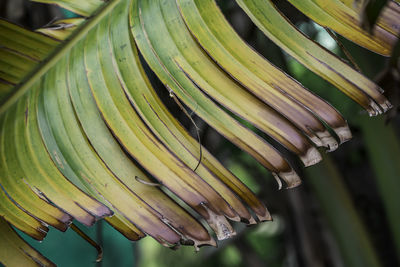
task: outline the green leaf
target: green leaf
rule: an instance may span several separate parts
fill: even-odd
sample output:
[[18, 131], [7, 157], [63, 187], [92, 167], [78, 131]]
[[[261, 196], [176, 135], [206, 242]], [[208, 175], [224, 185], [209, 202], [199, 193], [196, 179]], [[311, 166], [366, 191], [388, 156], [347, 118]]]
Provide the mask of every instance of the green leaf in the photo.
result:
[[[346, 121], [335, 109], [253, 51], [232, 29], [226, 21], [214, 1], [118, 0], [103, 1], [39, 0], [63, 7], [85, 17], [57, 21], [33, 33], [5, 21], [0, 21], [0, 98], [3, 102], [0, 108], [0, 232], [9, 223], [35, 239], [43, 240], [50, 226], [65, 232], [73, 219], [87, 226], [102, 218], [127, 238], [134, 241], [149, 235], [165, 246], [174, 248], [180, 245], [216, 245], [213, 234], [220, 240], [236, 235], [229, 221], [240, 221], [250, 224], [272, 219], [268, 210], [255, 194], [196, 140], [168, 110], [147, 77], [137, 50], [166, 87], [170, 96], [197, 128], [188, 108], [237, 146], [255, 158], [274, 175], [280, 185], [282, 179], [287, 187], [297, 186], [301, 180], [281, 152], [254, 132], [256, 128], [274, 139], [292, 154], [299, 156], [306, 166], [317, 163], [321, 158], [317, 146], [333, 149], [351, 137]], [[298, 32], [269, 1], [237, 1], [263, 31], [314, 71], [337, 86], [373, 114], [385, 111], [390, 105], [375, 84]], [[0, 261], [9, 264], [51, 264], [33, 250], [26, 251], [31, 257], [21, 256], [22, 240], [4, 230], [20, 247], [7, 249], [10, 253], [0, 253]]]

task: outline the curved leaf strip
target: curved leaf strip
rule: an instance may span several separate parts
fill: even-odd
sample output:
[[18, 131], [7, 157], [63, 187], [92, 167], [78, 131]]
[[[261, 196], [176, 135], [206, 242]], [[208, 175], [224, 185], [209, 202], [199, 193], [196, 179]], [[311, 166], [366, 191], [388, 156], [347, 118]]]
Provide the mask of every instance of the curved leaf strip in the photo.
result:
[[[192, 238], [197, 238], [198, 242], [205, 241], [209, 241], [209, 236], [198, 225], [194, 220], [187, 216], [185, 212], [164, 195], [156, 188], [144, 185], [136, 181], [135, 175], [143, 179], [147, 179], [145, 175], [133, 164], [109, 131], [101, 116], [93, 99], [85, 73], [83, 55], [81, 55], [81, 60], [72, 60], [72, 56], [69, 64], [70, 74], [68, 78], [68, 87], [75, 111], [82, 127], [91, 144], [103, 161], [116, 177], [122, 181], [124, 185], [159, 212], [162, 214], [177, 226], [181, 226], [188, 230], [184, 233], [189, 234], [193, 230]], [[74, 51], [74, 56], [83, 51], [83, 47]], [[98, 48], [95, 45], [93, 49]], [[95, 49], [92, 53], [96, 53]], [[109, 54], [108, 50], [105, 54]]]
[[395, 3], [394, 1], [389, 1], [385, 7], [383, 9], [380, 14], [375, 25], [377, 25], [382, 28], [389, 32], [398, 37], [400, 37], [400, 32], [399, 28], [400, 22], [400, 7], [399, 3]]
[[[398, 1], [392, 1], [387, 2], [386, 6], [382, 9], [380, 14], [376, 22], [375, 27], [380, 27], [390, 33], [399, 37], [400, 35], [399, 24], [400, 26], [400, 6]], [[348, 7], [352, 9], [361, 17], [364, 8], [363, 1], [345, 0], [339, 0]]]
[[[105, 204], [111, 204], [114, 208], [115, 201], [119, 201], [122, 206], [129, 200], [136, 203], [123, 191], [114, 190], [115, 186], [120, 187], [120, 184], [115, 185], [111, 176], [101, 161], [91, 149], [90, 145], [85, 139], [76, 120], [69, 97], [66, 85], [66, 77], [58, 82], [54, 83], [54, 77], [63, 77], [67, 68], [64, 59], [61, 64], [48, 73], [43, 84], [43, 93], [39, 96], [38, 113], [39, 124], [44, 143], [53, 161], [64, 176], [86, 193], [94, 197]], [[102, 190], [97, 188], [97, 184], [93, 181], [93, 177], [97, 177], [96, 182], [102, 182], [105, 176], [108, 182], [103, 182], [109, 190], [119, 192], [119, 197], [127, 199], [122, 201], [117, 198], [111, 202], [107, 200], [108, 194], [101, 194]], [[114, 216], [123, 222], [126, 221], [118, 211]], [[131, 230], [139, 235], [144, 235], [134, 226]], [[133, 203], [130, 208], [134, 207]], [[126, 211], [127, 207], [122, 210]], [[85, 160], [82, 161], [83, 156]], [[57, 90], [52, 89], [57, 88]]]
[[[16, 205], [16, 202], [9, 198], [12, 196], [12, 192], [6, 192], [4, 189], [3, 182], [2, 180], [0, 191], [0, 216], [20, 230], [33, 238], [37, 240], [41, 240], [47, 235], [48, 229], [43, 223], [34, 218], [28, 214], [23, 210]], [[0, 119], [1, 121], [1, 128], [4, 129], [7, 124], [11, 124], [8, 119], [8, 116], [4, 116]], [[5, 134], [3, 130], [1, 133], [1, 147], [4, 147]], [[4, 166], [1, 171], [3, 175], [8, 175], [4, 171]]]
[[[137, 196], [132, 194], [119, 179], [112, 174], [97, 155], [83, 135], [79, 127], [79, 122], [75, 119], [71, 104], [64, 84], [64, 91], [60, 85], [57, 91], [51, 89], [54, 88], [50, 83], [45, 89], [47, 90], [47, 104], [49, 122], [53, 127], [53, 131], [58, 141], [63, 146], [62, 154], [69, 157], [68, 163], [77, 174], [99, 195], [116, 210], [137, 226], [140, 230], [133, 229], [136, 233], [141, 230], [158, 239], [162, 239], [172, 244], [179, 242], [180, 237], [159, 219], [162, 217], [140, 200]], [[58, 103], [51, 95], [58, 94], [59, 107], [55, 107], [49, 103]], [[79, 66], [75, 63], [73, 67], [79, 71], [84, 65]], [[60, 122], [59, 117], [63, 118], [64, 126]], [[70, 140], [66, 140], [64, 136], [71, 136]], [[63, 91], [60, 95], [59, 91]]]
[[60, 43], [53, 39], [38, 33], [32, 32], [19, 26], [4, 20], [0, 20], [0, 38], [1, 48], [21, 55], [25, 57], [38, 62], [44, 60], [52, 50], [55, 47]]
[[54, 49], [58, 42], [44, 35], [32, 32], [7, 21], [0, 19], [0, 103], [4, 102], [12, 93], [14, 90], [15, 85], [21, 82], [26, 75], [33, 70], [36, 65], [41, 61]]
[[[174, 73], [174, 78], [181, 84], [187, 83], [192, 85], [192, 90], [187, 89], [191, 98], [196, 94], [191, 91], [199, 91], [205, 93], [236, 114], [253, 124], [278, 141], [291, 151], [300, 156], [306, 166], [311, 165], [319, 160], [319, 156], [318, 152], [303, 135], [289, 122], [279, 114], [270, 108], [240, 86], [218, 67], [197, 44], [186, 27], [179, 13], [176, 3], [170, 2], [161, 4], [156, 1], [152, 1], [150, 5], [142, 4], [142, 18], [149, 37], [153, 42], [157, 53], [166, 63], [171, 73]], [[165, 17], [163, 14], [169, 14]]]
[[259, 98], [287, 118], [300, 129], [316, 144], [320, 146], [326, 146], [333, 150], [338, 146], [337, 142], [319, 120], [321, 119], [336, 132], [341, 142], [347, 141], [351, 136], [346, 122], [334, 108], [310, 92], [262, 57], [244, 42], [236, 33], [228, 23], [213, 0], [199, 1], [184, 0], [178, 1], [181, 13], [188, 27], [199, 43], [216, 62], [233, 77]]
[[17, 207], [7, 196], [3, 190], [0, 190], [0, 216], [8, 222], [20, 230], [33, 238], [37, 240], [43, 240], [46, 235], [47, 235], [48, 229], [45, 225], [29, 215], [22, 210]]
[[[273, 172], [278, 174], [291, 186], [298, 184], [300, 180], [288, 164], [278, 152], [259, 137], [240, 124], [221, 109], [214, 103], [189, 80], [185, 78], [179, 83], [174, 77], [175, 75], [186, 76], [181, 70], [177, 70], [175, 62], [168, 60], [163, 60], [156, 54], [155, 47], [163, 44], [153, 42], [148, 38], [147, 29], [148, 25], [144, 25], [142, 19], [142, 11], [136, 2], [132, 2], [130, 10], [130, 21], [134, 38], [140, 50], [148, 64], [170, 91], [170, 93], [175, 95], [204, 120], [229, 140], [251, 155], [267, 168]], [[170, 72], [173, 71], [167, 68], [172, 65], [176, 73]], [[187, 94], [192, 91], [191, 95]]]
[[25, 177], [32, 174], [25, 173], [19, 162], [16, 149], [15, 150], [12, 142], [5, 142], [5, 131], [1, 131], [1, 156], [0, 173], [2, 178], [1, 183], [1, 187], [6, 192], [8, 197], [21, 209], [33, 217], [64, 232], [72, 219], [69, 215], [64, 213], [41, 198], [30, 189]]
[[[65, 116], [60, 115], [59, 107], [61, 104], [64, 114], [74, 114], [71, 104], [69, 100], [69, 95], [66, 88], [66, 81], [60, 80], [55, 84], [53, 76], [62, 73], [57, 77], [62, 77], [65, 73], [66, 69], [65, 68], [57, 67], [46, 75], [46, 80], [44, 86], [44, 91], [39, 98], [38, 111], [38, 121], [43, 141], [50, 156], [55, 164], [63, 175], [69, 179], [73, 184], [77, 186], [86, 193], [97, 198], [100, 202], [106, 202], [88, 183], [83, 177], [88, 177], [83, 175], [83, 172], [75, 172], [71, 167], [70, 162], [66, 158], [70, 159], [71, 153], [62, 153], [62, 152], [58, 144], [65, 146], [66, 145], [62, 139], [69, 135], [66, 135], [64, 126]], [[107, 221], [115, 228], [131, 240], [136, 240], [144, 236], [144, 234], [134, 226], [117, 211], [112, 218], [106, 218]], [[49, 106], [55, 107], [49, 111], [50, 115], [54, 118], [54, 115], [58, 115], [56, 122], [61, 123], [61, 126], [57, 125], [54, 125], [53, 131], [49, 128], [48, 117], [45, 112], [44, 103], [45, 103]], [[54, 136], [58, 132], [62, 131], [62, 138], [58, 143]], [[48, 88], [57, 88], [57, 90], [48, 90]], [[76, 158], [72, 158], [73, 163], [77, 161]], [[45, 94], [47, 101], [43, 98]], [[62, 61], [62, 66], [66, 61]], [[55, 92], [60, 97], [55, 96]], [[59, 120], [59, 118], [63, 118], [63, 120]]]
[[290, 3], [321, 26], [328, 27], [344, 37], [370, 50], [383, 55], [389, 56], [398, 37], [390, 33], [380, 27], [375, 27], [371, 33], [361, 27], [362, 20], [361, 15], [345, 5], [339, 0], [289, 0]]
[[[131, 42], [129, 33], [124, 31], [125, 28], [116, 23], [109, 29], [116, 29], [111, 34], [114, 52], [114, 58], [113, 63], [115, 72], [120, 76], [119, 79], [128, 98], [131, 103], [149, 127], [157, 136], [166, 145], [189, 166], [195, 166], [197, 160], [195, 155], [199, 153], [199, 145], [169, 112], [157, 95], [157, 94], [151, 86], [141, 66], [135, 45]], [[202, 177], [209, 176], [208, 169], [224, 182], [225, 184], [248, 204], [258, 216], [260, 220], [265, 220], [271, 218], [265, 207], [250, 190], [225, 168], [204, 148], [202, 148], [203, 154], [199, 167], [196, 172]], [[239, 211], [237, 205], [233, 205], [234, 202], [230, 204], [244, 220], [252, 221], [250, 214], [244, 210]], [[208, 183], [214, 187], [219, 185], [209, 179]], [[226, 196], [221, 192], [220, 193], [226, 200]], [[132, 76], [137, 78], [130, 79]]]
[[101, 116], [96, 106], [85, 76], [85, 72], [81, 71], [84, 66], [82, 61], [71, 61], [70, 65], [69, 90], [76, 113], [85, 132], [98, 154], [107, 166], [131, 191], [136, 193], [139, 197], [157, 210], [167, 218], [173, 222], [177, 222], [178, 225], [184, 225], [188, 230], [193, 226], [196, 231], [192, 234], [198, 234], [197, 239], [204, 238], [204, 230], [200, 229], [196, 229], [197, 225], [193, 219], [191, 222], [192, 226], [186, 225], [188, 219], [184, 212], [181, 212], [179, 207], [175, 205], [156, 188], [144, 185], [136, 181], [135, 175], [143, 179], [148, 179], [129, 159], [109, 131]]
[[[199, 152], [199, 145], [190, 135], [168, 111], [159, 98], [147, 79], [139, 61], [136, 48], [132, 46], [129, 33], [121, 34], [124, 29], [119, 27], [115, 24], [110, 29], [120, 28], [119, 34], [111, 34], [115, 31], [110, 31], [112, 38], [115, 54], [110, 64], [114, 66], [114, 70], [117, 75], [125, 93], [132, 105], [156, 136], [188, 166], [195, 166], [198, 161], [196, 156]], [[207, 166], [213, 169], [221, 170], [218, 172], [227, 173], [226, 169], [211, 156], [203, 147], [205, 164], [202, 164], [203, 159], [195, 172], [217, 191], [238, 214], [242, 220], [255, 223], [249, 212], [229, 188], [208, 170]], [[237, 190], [239, 185], [241, 195], [243, 195], [243, 190], [251, 195], [245, 199], [254, 199], [250, 204], [254, 204], [256, 197], [235, 177], [231, 174], [229, 178], [224, 176], [220, 177], [229, 185], [237, 184], [233, 187]], [[254, 209], [260, 211], [259, 217], [268, 216], [264, 206], [257, 200], [258, 205]], [[133, 75], [137, 79], [130, 79]]]
[[[143, 185], [135, 181], [134, 177], [137, 175], [144, 179], [141, 171], [132, 172], [135, 168], [115, 141], [101, 117], [93, 98], [85, 73], [84, 67], [84, 56], [83, 52], [86, 48], [82, 42], [81, 46], [73, 51], [74, 56], [80, 55], [80, 60], [70, 58], [70, 64], [63, 62], [60, 66], [60, 70], [56, 77], [61, 77], [61, 73], [69, 73], [61, 68], [64, 66], [71, 69], [69, 77], [69, 91], [72, 97], [77, 115], [81, 119], [81, 123], [86, 132], [89, 133], [90, 142], [94, 145], [101, 156], [104, 156], [104, 163], [109, 165], [106, 167], [119, 175], [130, 188], [132, 190], [140, 194], [140, 198], [151, 203], [156, 209], [160, 211], [159, 218], [153, 222], [161, 224], [157, 226], [146, 225], [146, 220], [141, 220], [138, 213], [145, 208], [146, 204], [142, 202], [142, 207], [137, 207], [130, 212], [124, 207], [124, 214], [128, 216], [143, 228], [161, 242], [173, 244], [177, 242], [166, 235], [169, 231], [176, 236], [176, 234], [165, 228], [162, 220], [169, 220], [169, 224], [173, 225], [189, 238], [195, 239], [196, 244], [212, 243], [208, 234], [196, 221], [175, 205], [157, 189]], [[53, 131], [57, 131], [61, 128], [66, 130], [68, 134], [58, 133], [59, 143], [64, 143], [64, 155], [70, 155], [74, 150], [65, 151], [66, 143], [71, 142], [70, 149], [74, 146], [75, 156], [71, 156], [69, 160], [70, 164], [79, 157], [81, 162], [75, 163], [75, 169], [79, 170], [79, 167], [86, 164], [86, 169], [93, 169], [93, 165], [97, 166], [94, 160], [96, 155], [88, 150], [83, 154], [89, 143], [83, 140], [78, 144], [77, 138], [67, 142], [62, 139], [65, 135], [78, 137], [82, 135], [76, 122], [75, 125], [69, 124], [64, 126], [60, 125], [53, 127]], [[95, 178], [94, 173], [100, 173], [106, 171], [99, 169], [84, 176], [92, 182], [91, 186], [95, 187], [97, 191], [117, 209], [121, 209], [121, 203], [118, 202], [119, 197], [123, 198], [123, 195], [116, 193], [113, 195], [107, 191], [113, 188], [113, 178], [107, 179], [104, 175], [102, 180], [100, 176]], [[59, 116], [64, 117], [63, 121], [72, 123], [73, 119], [74, 111], [69, 110], [71, 105], [66, 99], [65, 92], [63, 97], [59, 95]], [[96, 55], [97, 51], [97, 44], [91, 47], [90, 55]], [[103, 32], [108, 30], [108, 24], [103, 23], [99, 29]], [[57, 115], [48, 112], [48, 115], [54, 117], [52, 124], [57, 124]], [[50, 83], [47, 87], [49, 92], [55, 87]], [[106, 39], [108, 34], [105, 34], [102, 38], [107, 45], [108, 42]], [[53, 100], [46, 103], [51, 111], [50, 103], [58, 102]], [[56, 91], [58, 95], [63, 88], [61, 85], [57, 85], [61, 90]], [[104, 147], [104, 143], [112, 139], [109, 145]], [[106, 47], [105, 55], [108, 55], [110, 49]], [[91, 33], [90, 37], [94, 38], [96, 31]], [[97, 74], [102, 75], [102, 71], [100, 68]], [[117, 160], [121, 157], [125, 159], [122, 162]], [[136, 220], [131, 213], [135, 211]], [[80, 103], [85, 103], [81, 110]], [[111, 151], [117, 152], [114, 154], [110, 154]], [[127, 22], [125, 22], [125, 27], [128, 27]], [[107, 188], [102, 188], [102, 183]], [[102, 130], [99, 132], [99, 124]], [[95, 133], [90, 129], [96, 129]], [[104, 136], [110, 137], [104, 140]], [[46, 97], [51, 99], [50, 94]], [[113, 150], [109, 151], [110, 145]], [[75, 128], [75, 132], [70, 132]], [[95, 180], [100, 180], [100, 184]], [[164, 235], [160, 231], [165, 231]], [[115, 186], [112, 191], [116, 190]], [[85, 162], [91, 162], [91, 164]]]
[[[113, 66], [106, 62], [107, 59], [94, 50], [85, 50], [85, 65], [88, 70], [94, 70], [87, 72], [87, 78], [96, 104], [100, 112], [106, 123], [112, 132], [129, 154], [157, 179], [168, 188], [201, 214], [206, 219], [210, 218], [210, 212], [215, 213], [219, 216], [225, 215], [234, 220], [239, 220], [238, 216], [226, 202], [206, 183], [182, 162], [178, 159], [157, 140], [143, 123], [137, 113], [130, 106], [130, 102], [126, 98], [118, 78], [110, 71], [106, 71], [107, 67]], [[87, 47], [93, 46], [94, 38], [87, 38]], [[96, 45], [107, 45], [107, 43], [101, 42]], [[205, 210], [204, 206], [208, 206], [209, 210]], [[153, 167], [158, 165], [158, 169]]]
[[[270, 214], [266, 211], [265, 207], [253, 194], [230, 173], [219, 163], [219, 173], [225, 173], [225, 177], [228, 172], [228, 177], [233, 178], [233, 182], [225, 178], [226, 182], [231, 185], [236, 183], [233, 189], [237, 189], [237, 185], [239, 185], [241, 191], [239, 191], [244, 198], [251, 204], [253, 209], [258, 211], [257, 214], [260, 220], [266, 220], [270, 219]], [[60, 36], [56, 32], [60, 30], [63, 31], [63, 27], [56, 27], [60, 23], [56, 22], [54, 27], [50, 26], [50, 33], [48, 30], [47, 33], [56, 36]], [[241, 212], [242, 219], [251, 222], [255, 221], [251, 217], [249, 213], [242, 207], [242, 214]], [[52, 156], [55, 163], [58, 161], [63, 161], [63, 156], [61, 152], [59, 152], [57, 157]], [[125, 25], [122, 23], [115, 23], [114, 27], [120, 27], [122, 31]], [[122, 62], [126, 63], [128, 61], [126, 57], [128, 55], [123, 55], [123, 60], [118, 60], [119, 63]], [[196, 146], [197, 144], [193, 139], [191, 148], [198, 149]], [[120, 47], [126, 48], [126, 44], [121, 43], [119, 46], [117, 43], [115, 47]], [[114, 39], [118, 42], [121, 42], [121, 36], [119, 35]], [[130, 89], [131, 92], [137, 92], [138, 89], [136, 85], [134, 89]], [[62, 164], [64, 168], [62, 169], [68, 168], [68, 164], [64, 162]], [[45, 139], [44, 139], [47, 144], [51, 138], [50, 139], [48, 135]], [[127, 40], [123, 41], [129, 43], [129, 35], [127, 35]], [[129, 49], [121, 49], [121, 51], [132, 51]], [[179, 145], [174, 150], [179, 151], [180, 142]], [[191, 138], [189, 134], [185, 131], [187, 137]], [[130, 69], [130, 65], [124, 66], [128, 69]], [[186, 139], [181, 139], [180, 141], [187, 142]], [[132, 73], [128, 73], [129, 78], [132, 76]], [[138, 72], [137, 75], [143, 75], [143, 73]], [[234, 207], [238, 205], [238, 204], [235, 205], [229, 204]], [[157, 115], [152, 117], [160, 116], [160, 114], [156, 114]], [[137, 177], [141, 177], [144, 175], [134, 176]], [[157, 109], [157, 105], [153, 108]], [[164, 125], [163, 123], [159, 123], [160, 125]], [[169, 148], [173, 149], [173, 145]], [[149, 100], [151, 95], [148, 95]], [[110, 155], [107, 153], [103, 155]], [[242, 215], [244, 211], [245, 216]], [[149, 107], [147, 102], [146, 106]], [[169, 114], [170, 118], [173, 117]], [[159, 104], [163, 104], [160, 101]], [[97, 142], [91, 142], [95, 144]], [[130, 79], [125, 79], [129, 81]], [[183, 129], [181, 126], [181, 130]], [[212, 165], [209, 167], [213, 167]], [[242, 192], [246, 192], [245, 194]], [[223, 175], [220, 176], [224, 177]], [[215, 185], [212, 186], [215, 187]]]
[[5, 218], [0, 217], [0, 263], [6, 266], [14, 266], [35, 267], [39, 266], [48, 267], [55, 267], [56, 265], [42, 255], [23, 240], [15, 231], [4, 219]]
[[137, 241], [144, 237], [145, 236], [142, 232], [138, 230], [136, 226], [130, 222], [124, 217], [122, 215], [120, 216], [116, 216], [120, 213], [116, 212], [114, 216], [104, 218], [105, 221], [111, 226], [119, 232], [130, 241]]
[[391, 106], [388, 100], [382, 95], [382, 89], [377, 85], [358, 72], [353, 69], [343, 61], [313, 41], [303, 34], [293, 25], [289, 21], [275, 6], [270, 0], [236, 0], [241, 7], [250, 17], [257, 26], [274, 42], [308, 68], [326, 80], [334, 85], [367, 110], [371, 116], [380, 114], [388, 110]]
[[[18, 155], [21, 167], [23, 170], [31, 175], [25, 177], [32, 190], [44, 199], [60, 208], [85, 225], [92, 225], [97, 217], [101, 218], [113, 214], [107, 207], [90, 197], [76, 187], [60, 173], [52, 161], [42, 141], [37, 123], [37, 109], [38, 87], [32, 91], [34, 92], [29, 94], [29, 98], [24, 97], [23, 101], [18, 102], [18, 108], [15, 113], [13, 133], [15, 137], [9, 141], [15, 144], [14, 150], [18, 151]], [[24, 117], [17, 114], [24, 114]], [[28, 114], [25, 113], [28, 108]]]
[[77, 0], [31, 0], [31, 1], [50, 4], [54, 4], [75, 13], [86, 17], [90, 17], [100, 6], [104, 4], [105, 0], [83, 0], [85, 1]]

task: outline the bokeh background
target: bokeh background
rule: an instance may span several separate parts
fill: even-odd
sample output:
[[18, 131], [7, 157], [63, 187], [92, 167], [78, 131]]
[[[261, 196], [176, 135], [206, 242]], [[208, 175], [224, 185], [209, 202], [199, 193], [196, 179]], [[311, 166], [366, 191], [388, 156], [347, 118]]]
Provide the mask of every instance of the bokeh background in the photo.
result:
[[[326, 154], [323, 163], [305, 169], [293, 158], [292, 163], [303, 178], [303, 184], [296, 189], [280, 190], [272, 176], [252, 158], [235, 147], [194, 115], [195, 121], [201, 129], [202, 143], [266, 203], [275, 220], [250, 227], [235, 225], [237, 235], [232, 239], [220, 242], [218, 248], [204, 247], [197, 254], [192, 247], [183, 247], [175, 251], [163, 247], [150, 238], [145, 238], [137, 243], [130, 242], [104, 222], [99, 221], [91, 228], [76, 224], [104, 248], [103, 262], [95, 263], [96, 250], [71, 230], [61, 233], [52, 229], [43, 243], [37, 242], [22, 234], [29, 243], [60, 266], [131, 266], [140, 267], [179, 266], [230, 266], [274, 267], [327, 266], [337, 267], [348, 266], [361, 266], [361, 258], [370, 260], [372, 266], [399, 267], [400, 251], [400, 158], [399, 131], [400, 122], [394, 112], [390, 119], [383, 117], [371, 118], [353, 102], [334, 87], [309, 71], [267, 39], [233, 1], [218, 1], [220, 7], [237, 32], [260, 53], [311, 90], [335, 106], [349, 122], [354, 138], [332, 153]], [[57, 19], [75, 15], [57, 7], [32, 3], [26, 0], [0, 0], [0, 16], [31, 29], [39, 28]], [[344, 57], [337, 44], [324, 29], [309, 20], [285, 1], [275, 1], [282, 11], [307, 35], [338, 55]], [[351, 53], [365, 75], [375, 80], [385, 67], [388, 59], [367, 51], [339, 37], [340, 40]], [[168, 96], [167, 92], [151, 71], [147, 69], [149, 76], [170, 109], [191, 132], [196, 131], [191, 123]], [[384, 84], [392, 102], [397, 103], [398, 87]], [[288, 153], [276, 145], [284, 153]]]

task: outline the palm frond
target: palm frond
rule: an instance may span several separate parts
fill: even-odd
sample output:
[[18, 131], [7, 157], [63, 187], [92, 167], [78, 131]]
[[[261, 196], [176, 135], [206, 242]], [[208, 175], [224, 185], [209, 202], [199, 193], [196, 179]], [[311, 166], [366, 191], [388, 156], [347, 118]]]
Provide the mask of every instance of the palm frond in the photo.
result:
[[311, 70], [334, 85], [367, 110], [370, 115], [377, 115], [389, 109], [391, 105], [382, 94], [382, 89], [377, 85], [358, 72], [353, 69], [347, 64], [319, 45], [311, 40], [297, 29], [285, 16], [278, 10], [270, 0], [237, 0], [238, 3], [256, 24], [270, 39], [276, 43], [289, 54]]
[[[220, 241], [236, 234], [228, 220], [251, 224], [272, 219], [267, 208], [245, 184], [228, 170], [180, 124], [163, 103], [144, 71], [138, 51], [166, 88], [179, 107], [190, 117], [187, 107], [231, 142], [252, 156], [275, 176], [278, 182], [289, 188], [300, 184], [300, 178], [278, 150], [238, 120], [240, 118], [274, 139], [309, 167], [322, 159], [318, 147], [333, 150], [352, 137], [346, 121], [337, 110], [258, 54], [239, 37], [225, 19], [214, 0], [112, 0], [108, 1], [41, 0], [37, 2], [56, 4], [83, 16], [77, 19], [61, 20], [32, 33], [6, 21], [0, 20], [0, 99], [3, 103], [0, 108], [0, 230], [8, 239], [0, 239], [0, 247], [6, 247], [6, 242], [23, 243], [11, 229], [8, 223], [38, 240], [44, 239], [50, 225], [64, 232], [73, 219], [89, 226], [103, 218], [131, 241], [149, 235], [165, 246], [192, 245], [216, 245], [210, 227]], [[373, 115], [385, 112], [391, 106], [376, 84], [298, 31], [269, 0], [236, 0], [261, 30], [286, 51], [316, 73], [339, 88]], [[378, 53], [389, 54], [397, 37], [389, 23], [391, 14], [378, 21], [379, 29], [372, 35], [358, 26], [357, 7], [350, 7], [349, 1], [329, 1], [328, 9], [316, 0], [292, 1], [294, 5], [322, 26], [327, 23], [338, 33]], [[47, 267], [52, 264], [24, 244], [0, 250], [0, 262], [11, 266], [22, 263], [28, 265], [39, 262]], [[394, 6], [383, 13], [397, 12]], [[332, 10], [342, 11], [336, 16]]]

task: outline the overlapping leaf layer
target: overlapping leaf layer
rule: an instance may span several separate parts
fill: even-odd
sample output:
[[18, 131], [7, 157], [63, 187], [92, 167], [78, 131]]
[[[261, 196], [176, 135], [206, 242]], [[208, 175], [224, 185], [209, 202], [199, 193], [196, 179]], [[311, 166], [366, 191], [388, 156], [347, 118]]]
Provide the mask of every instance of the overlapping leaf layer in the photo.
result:
[[[189, 109], [234, 144], [251, 155], [274, 175], [281, 186], [294, 187], [300, 183], [299, 177], [279, 151], [236, 119], [241, 118], [278, 142], [307, 166], [317, 163], [321, 158], [318, 147], [333, 150], [352, 137], [346, 122], [335, 108], [311, 92], [257, 53], [234, 32], [213, 0], [146, 0], [74, 1], [45, 0], [40, 2], [57, 4], [85, 17], [59, 21], [34, 33], [5, 21], [0, 21], [0, 98], [4, 104], [0, 107], [0, 230], [3, 237], [0, 241], [0, 262], [8, 266], [53, 265], [21, 240], [9, 224], [38, 240], [42, 240], [51, 226], [64, 232], [74, 219], [88, 226], [103, 218], [131, 241], [149, 235], [165, 246], [192, 245], [215, 245], [213, 233], [221, 240], [236, 234], [229, 221], [239, 221], [249, 224], [272, 219], [269, 212], [260, 200], [193, 137], [168, 110], [150, 83], [142, 66], [138, 50], [151, 69], [165, 85], [170, 95], [189, 117]], [[265, 34], [299, 61], [347, 94], [374, 116], [391, 107], [377, 85], [298, 31], [279, 11], [270, 0], [236, 0], [242, 8]], [[329, 25], [340, 34], [378, 53], [388, 55], [398, 35], [393, 18], [399, 7], [393, 2], [379, 22], [379, 29], [371, 34], [358, 27], [357, 10], [346, 1], [292, 1], [293, 4], [321, 25]]]

